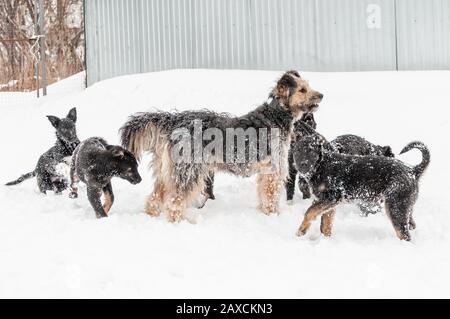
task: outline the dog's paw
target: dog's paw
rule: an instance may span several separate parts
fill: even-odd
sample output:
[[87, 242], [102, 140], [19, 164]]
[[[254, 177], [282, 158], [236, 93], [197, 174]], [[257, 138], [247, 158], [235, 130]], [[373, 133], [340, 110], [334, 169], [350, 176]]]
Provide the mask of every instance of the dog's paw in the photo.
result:
[[75, 192], [70, 192], [69, 194], [69, 198], [76, 199], [74, 198], [78, 198], [78, 194]]
[[202, 194], [200, 199], [199, 197], [195, 202], [195, 207], [198, 209], [200, 209], [204, 207], [208, 199], [209, 198], [203, 195]]
[[307, 230], [308, 229], [303, 228], [299, 228], [299, 229], [296, 233], [297, 236], [300, 237], [305, 235]]
[[278, 214], [278, 207], [274, 205], [265, 205], [260, 207], [261, 212], [265, 214], [266, 215]]

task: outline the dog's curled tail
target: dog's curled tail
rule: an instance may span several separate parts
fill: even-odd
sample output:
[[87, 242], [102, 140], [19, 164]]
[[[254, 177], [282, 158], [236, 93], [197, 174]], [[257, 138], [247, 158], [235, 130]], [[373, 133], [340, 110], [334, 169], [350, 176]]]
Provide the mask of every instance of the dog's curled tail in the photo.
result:
[[24, 174], [21, 176], [16, 180], [9, 182], [4, 185], [8, 186], [11, 186], [16, 185], [23, 182], [24, 181], [33, 177], [36, 175], [35, 171], [34, 171], [32, 172], [31, 172]]
[[405, 153], [411, 150], [412, 149], [417, 149], [421, 151], [422, 155], [422, 162], [414, 167], [413, 166], [413, 171], [417, 179], [421, 176], [428, 166], [430, 162], [430, 153], [426, 145], [421, 142], [417, 141], [415, 141], [410, 143], [406, 146], [403, 149], [400, 153], [401, 154]]
[[153, 113], [143, 112], [130, 116], [126, 123], [119, 130], [121, 138], [121, 142], [122, 146], [132, 152], [136, 159], [140, 160], [143, 153], [148, 151], [155, 152], [159, 143], [166, 138], [166, 134], [163, 131], [163, 125], [171, 114], [164, 112], [155, 112]]

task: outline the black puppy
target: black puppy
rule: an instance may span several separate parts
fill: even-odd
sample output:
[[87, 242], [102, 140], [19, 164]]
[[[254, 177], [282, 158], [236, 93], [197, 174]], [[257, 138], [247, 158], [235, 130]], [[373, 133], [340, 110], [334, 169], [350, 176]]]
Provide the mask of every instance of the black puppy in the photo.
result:
[[76, 108], [71, 109], [66, 118], [61, 119], [55, 116], [47, 116], [49, 120], [56, 130], [57, 139], [56, 144], [41, 156], [34, 171], [23, 175], [16, 180], [6, 184], [7, 186], [16, 185], [24, 181], [25, 180], [36, 176], [39, 189], [42, 193], [46, 193], [48, 191], [54, 191], [55, 193], [59, 193], [66, 189], [68, 185], [68, 180], [60, 170], [61, 164], [68, 165], [68, 161], [74, 150], [80, 142], [77, 136], [76, 129], [76, 123], [77, 117]]
[[321, 232], [327, 236], [331, 236], [332, 222], [336, 206], [340, 203], [346, 201], [350, 202], [359, 200], [365, 202], [384, 201], [387, 215], [391, 220], [398, 237], [402, 240], [410, 240], [409, 229], [415, 229], [416, 226], [412, 216], [412, 210], [418, 196], [418, 181], [430, 162], [430, 152], [422, 142], [412, 142], [403, 149], [400, 154], [415, 148], [419, 149], [422, 153], [423, 158], [420, 164], [411, 168], [395, 158], [380, 156], [364, 156], [346, 155], [333, 152], [327, 150], [326, 142], [323, 137], [317, 134], [313, 134], [302, 138], [293, 148], [295, 165], [299, 172], [308, 178], [314, 195], [316, 199], [312, 205], [307, 211], [297, 234], [300, 236], [305, 234], [315, 218], [322, 214]]
[[[317, 125], [313, 113], [304, 113], [300, 120], [299, 120], [294, 123], [293, 133], [291, 139], [291, 143], [288, 156], [289, 173], [285, 184], [287, 200], [292, 201], [295, 191], [295, 186], [296, 178], [298, 174], [297, 170], [294, 165], [293, 150], [294, 144], [302, 137], [301, 130], [302, 123], [306, 123], [310, 128], [316, 129]], [[309, 186], [307, 181], [304, 177], [300, 176], [298, 182], [299, 188], [303, 195], [303, 200], [311, 197]]]
[[[87, 185], [87, 196], [96, 214], [97, 218], [106, 217], [114, 201], [114, 196], [111, 183], [112, 177], [119, 177], [128, 181], [132, 184], [138, 184], [142, 180], [138, 172], [138, 164], [135, 158], [130, 152], [119, 146], [109, 145], [104, 139], [97, 137], [93, 137], [84, 141], [75, 149], [70, 169], [71, 189], [70, 197], [75, 199], [78, 195], [78, 183], [80, 180]], [[105, 198], [103, 207], [101, 201], [102, 191]]]
[[376, 145], [368, 141], [361, 137], [354, 135], [349, 134], [339, 136], [330, 142], [331, 146], [338, 152], [342, 154], [353, 155], [358, 155], [362, 156], [371, 155], [378, 156], [395, 157], [390, 146], [382, 146]]
[[[363, 156], [368, 155], [394, 157], [394, 155], [390, 146], [381, 146], [373, 144], [361, 137], [349, 134], [339, 136], [329, 143], [328, 147], [334, 151], [342, 154], [355, 155], [359, 155]], [[295, 190], [295, 184], [297, 173], [292, 154], [293, 145], [301, 138], [302, 132], [305, 128], [303, 124], [305, 123], [315, 130], [317, 126], [314, 117], [312, 113], [306, 113], [300, 120], [294, 123], [293, 135], [288, 159], [289, 171], [289, 175], [286, 184], [285, 183], [287, 200], [292, 201]], [[300, 176], [299, 177], [299, 188], [303, 195], [303, 199], [307, 199], [311, 197], [310, 189], [307, 180]], [[375, 213], [379, 211], [378, 205], [366, 205], [366, 203], [362, 203], [358, 205], [365, 216], [370, 213]]]

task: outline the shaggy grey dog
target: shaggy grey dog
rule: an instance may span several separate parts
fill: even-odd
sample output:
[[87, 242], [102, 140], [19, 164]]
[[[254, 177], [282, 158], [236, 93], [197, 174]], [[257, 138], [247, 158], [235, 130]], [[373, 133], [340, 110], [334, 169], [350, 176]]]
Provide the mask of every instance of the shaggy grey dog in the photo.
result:
[[[278, 81], [271, 94], [272, 101], [264, 104], [245, 115], [238, 117], [227, 114], [204, 110], [199, 111], [139, 113], [131, 116], [121, 129], [122, 145], [133, 153], [139, 161], [143, 152], [149, 152], [153, 154], [152, 166], [155, 179], [154, 189], [146, 203], [146, 213], [156, 217], [162, 212], [166, 213], [171, 222], [184, 218], [185, 208], [205, 190], [205, 182], [211, 172], [223, 171], [244, 177], [258, 173], [257, 182], [257, 190], [259, 197], [259, 207], [265, 214], [277, 212], [280, 193], [280, 188], [287, 174], [287, 158], [293, 122], [305, 112], [314, 112], [323, 98], [322, 94], [310, 88], [308, 82], [301, 78], [297, 71], [288, 71]], [[223, 138], [222, 147], [201, 160], [181, 161], [176, 160], [173, 155], [177, 152], [177, 146], [182, 141], [192, 141], [191, 136], [196, 136], [196, 123], [201, 122], [200, 134], [204, 137], [211, 129]], [[228, 129], [254, 130], [258, 142], [256, 158], [250, 159], [252, 151], [256, 147], [252, 143], [253, 139], [246, 138], [240, 147], [235, 143], [236, 135], [227, 135]], [[199, 147], [207, 150], [211, 136], [207, 139], [202, 138]], [[274, 146], [271, 142], [276, 137], [279, 143]], [[184, 132], [182, 136], [174, 137], [174, 133]], [[267, 148], [263, 153], [261, 149], [263, 144], [267, 144]], [[194, 146], [189, 153], [195, 153], [195, 137]], [[278, 157], [280, 163], [274, 163]]]

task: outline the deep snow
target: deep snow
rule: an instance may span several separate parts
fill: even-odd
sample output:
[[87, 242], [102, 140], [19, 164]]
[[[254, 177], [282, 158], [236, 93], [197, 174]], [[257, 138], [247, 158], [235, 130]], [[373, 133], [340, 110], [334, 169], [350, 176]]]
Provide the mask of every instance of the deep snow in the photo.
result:
[[[244, 179], [217, 173], [215, 188], [217, 200], [208, 202], [202, 210], [190, 209], [189, 214], [198, 220], [196, 226], [185, 222], [170, 225], [164, 217], [152, 218], [143, 213], [144, 201], [152, 186], [152, 179], [147, 170], [148, 156], [140, 166], [143, 182], [136, 186], [118, 179], [113, 180], [116, 201], [107, 219], [97, 220], [86, 198], [85, 189], [81, 189], [79, 200], [69, 199], [66, 192], [61, 196], [38, 194], [35, 179], [11, 188], [0, 186], [0, 297], [164, 297], [168, 298], [223, 297], [449, 297], [450, 274], [449, 197], [448, 138], [449, 134], [450, 72], [424, 72], [302, 73], [314, 88], [324, 93], [325, 97], [316, 115], [319, 131], [330, 139], [345, 133], [358, 134], [375, 143], [391, 145], [397, 154], [408, 142], [418, 139], [426, 143], [431, 150], [432, 162], [421, 183], [421, 192], [414, 213], [418, 227], [410, 243], [398, 241], [385, 213], [361, 218], [358, 209], [348, 204], [338, 209], [332, 239], [321, 238], [316, 221], [306, 237], [296, 238], [295, 233], [310, 202], [301, 200], [297, 192], [293, 207], [282, 201], [280, 215], [265, 216], [256, 209], [255, 178]], [[0, 183], [7, 182], [33, 169], [38, 157], [55, 142], [54, 131], [44, 115], [65, 116], [72, 106], [78, 108], [78, 136], [82, 139], [92, 136], [103, 136], [111, 143], [118, 143], [118, 129], [130, 113], [153, 109], [190, 109], [207, 108], [239, 114], [244, 114], [265, 100], [280, 72], [262, 71], [176, 70], [115, 78], [98, 83], [86, 90], [82, 89], [82, 74], [49, 87], [49, 96], [38, 100], [26, 93], [0, 93], [0, 136], [2, 151]], [[420, 152], [414, 151], [398, 158], [412, 164], [420, 162]]]

